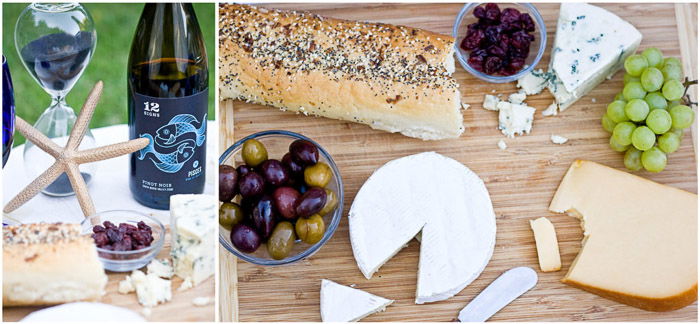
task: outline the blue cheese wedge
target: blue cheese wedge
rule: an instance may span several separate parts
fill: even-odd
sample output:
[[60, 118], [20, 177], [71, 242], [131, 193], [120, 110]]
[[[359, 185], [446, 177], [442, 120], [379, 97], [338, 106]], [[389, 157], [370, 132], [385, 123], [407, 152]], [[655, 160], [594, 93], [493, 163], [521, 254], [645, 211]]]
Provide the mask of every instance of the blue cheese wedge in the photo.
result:
[[544, 83], [554, 97], [561, 111], [566, 109], [606, 79], [610, 77], [622, 67], [625, 59], [636, 51], [642, 39], [642, 35], [634, 26], [612, 13], [602, 8], [584, 3], [563, 3], [560, 8], [560, 14], [548, 72], [544, 73], [540, 70], [531, 72], [518, 81], [518, 85], [528, 94], [535, 94], [540, 92]]
[[195, 286], [214, 274], [215, 266], [215, 248], [217, 204], [216, 197], [209, 195], [172, 195], [170, 201], [171, 211], [172, 246], [171, 255], [173, 262], [174, 274], [185, 280], [190, 279]]
[[499, 128], [505, 136], [512, 138], [517, 135], [529, 134], [532, 128], [532, 121], [533, 123], [535, 109], [524, 104], [515, 104], [501, 101], [497, 106], [499, 109]]

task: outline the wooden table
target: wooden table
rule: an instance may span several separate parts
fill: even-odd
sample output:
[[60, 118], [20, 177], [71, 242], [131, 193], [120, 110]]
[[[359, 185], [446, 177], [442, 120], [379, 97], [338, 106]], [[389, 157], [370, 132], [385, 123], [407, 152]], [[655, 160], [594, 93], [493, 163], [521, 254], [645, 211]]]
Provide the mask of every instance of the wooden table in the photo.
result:
[[[332, 154], [341, 172], [345, 186], [345, 215], [362, 184], [376, 168], [393, 159], [424, 151], [435, 151], [458, 160], [480, 175], [490, 192], [497, 218], [498, 234], [493, 258], [480, 277], [456, 296], [445, 301], [423, 305], [414, 304], [419, 245], [415, 240], [383, 266], [371, 280], [366, 280], [359, 271], [352, 254], [346, 217], [341, 223], [333, 238], [312, 258], [291, 266], [277, 267], [260, 267], [240, 261], [236, 263], [225, 251], [221, 254], [221, 297], [228, 300], [221, 305], [223, 320], [237, 318], [243, 321], [319, 321], [319, 292], [321, 279], [329, 279], [396, 300], [385, 312], [369, 316], [367, 321], [450, 321], [456, 319], [458, 311], [501, 273], [515, 266], [528, 266], [538, 270], [540, 278], [536, 287], [495, 315], [491, 320], [528, 321], [560, 321], [583, 320], [614, 321], [697, 321], [697, 303], [673, 312], [653, 313], [617, 303], [560, 283], [580, 248], [582, 236], [579, 221], [573, 217], [549, 212], [547, 207], [562, 177], [574, 159], [584, 158], [624, 170], [622, 156], [608, 148], [608, 135], [599, 124], [607, 104], [622, 87], [622, 72], [605, 82], [566, 111], [554, 117], [543, 117], [540, 112], [553, 101], [548, 92], [528, 97], [527, 103], [538, 109], [531, 134], [507, 140], [497, 128], [497, 113], [481, 109], [482, 98], [493, 90], [505, 95], [517, 91], [514, 84], [491, 84], [479, 81], [458, 66], [455, 76], [460, 83], [463, 101], [472, 107], [464, 112], [465, 133], [458, 139], [429, 142], [374, 130], [364, 125], [281, 112], [277, 109], [234, 101], [222, 102], [220, 106], [221, 146], [226, 147], [235, 140], [262, 130], [283, 129], [299, 132], [316, 140]], [[635, 25], [644, 35], [641, 48], [656, 46], [666, 54], [683, 58], [687, 74], [697, 78], [697, 4], [633, 4], [601, 4]], [[312, 11], [325, 16], [407, 25], [449, 34], [461, 4], [338, 4], [270, 4], [265, 7]], [[668, 168], [660, 174], [636, 173], [654, 181], [697, 193], [696, 161], [690, 132], [686, 132], [680, 150], [670, 156]], [[547, 215], [557, 229], [563, 266], [560, 272], [544, 273], [539, 271], [533, 236], [527, 220]], [[545, 18], [551, 48], [559, 4], [535, 4]], [[549, 136], [553, 134], [569, 137], [569, 141], [562, 145], [552, 144]], [[497, 144], [502, 138], [508, 143], [508, 150], [499, 150]], [[546, 67], [550, 57], [548, 49], [539, 67]]]

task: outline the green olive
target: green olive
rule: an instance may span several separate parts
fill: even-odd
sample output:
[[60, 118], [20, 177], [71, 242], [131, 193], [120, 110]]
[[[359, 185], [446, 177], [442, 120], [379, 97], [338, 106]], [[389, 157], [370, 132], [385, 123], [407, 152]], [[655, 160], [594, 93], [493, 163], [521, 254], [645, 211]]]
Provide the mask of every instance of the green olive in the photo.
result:
[[325, 215], [331, 213], [338, 205], [338, 198], [335, 193], [335, 192], [329, 189], [325, 189], [326, 194], [327, 198], [325, 204], [319, 213], [321, 215]]
[[266, 160], [268, 159], [268, 154], [266, 149], [264, 145], [260, 142], [254, 139], [249, 139], [243, 143], [242, 153], [242, 157], [244, 161], [248, 166], [252, 167], [256, 167]]
[[219, 211], [219, 224], [227, 230], [231, 230], [233, 226], [243, 221], [244, 215], [241, 208], [238, 204], [234, 203], [227, 203], [229, 202], [221, 204]]
[[294, 245], [296, 237], [293, 225], [290, 222], [284, 221], [277, 224], [267, 242], [267, 249], [269, 254], [273, 259], [280, 260], [286, 258], [290, 253]]
[[332, 173], [330, 167], [326, 164], [322, 162], [319, 162], [314, 165], [305, 168], [304, 173], [304, 178], [305, 182], [308, 186], [315, 187], [319, 187], [324, 188], [330, 181], [332, 177]]
[[318, 242], [323, 238], [325, 231], [325, 225], [322, 217], [318, 214], [315, 214], [308, 218], [299, 218], [295, 226], [296, 232], [299, 238], [304, 242], [310, 244], [314, 244]]

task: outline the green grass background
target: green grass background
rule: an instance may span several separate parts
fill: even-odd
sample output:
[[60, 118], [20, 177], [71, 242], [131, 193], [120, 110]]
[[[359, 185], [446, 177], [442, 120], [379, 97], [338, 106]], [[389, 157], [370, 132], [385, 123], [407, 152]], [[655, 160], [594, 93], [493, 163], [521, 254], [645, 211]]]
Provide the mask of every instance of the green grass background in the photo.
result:
[[[95, 22], [97, 34], [97, 48], [87, 68], [67, 97], [68, 104], [78, 112], [91, 89], [98, 80], [104, 81], [104, 89], [90, 126], [94, 128], [127, 123], [127, 63], [131, 42], [144, 4], [118, 3], [120, 4], [88, 3], [84, 5], [91, 14]], [[40, 115], [50, 104], [50, 97], [29, 74], [20, 61], [14, 42], [14, 29], [17, 18], [28, 3], [3, 3], [2, 50], [8, 61], [15, 91], [16, 114], [32, 124], [37, 120]], [[214, 119], [215, 61], [215, 4], [195, 3], [194, 7], [203, 35], [208, 56], [209, 72], [209, 119]], [[25, 140], [18, 132], [15, 132], [15, 145], [23, 144]]]

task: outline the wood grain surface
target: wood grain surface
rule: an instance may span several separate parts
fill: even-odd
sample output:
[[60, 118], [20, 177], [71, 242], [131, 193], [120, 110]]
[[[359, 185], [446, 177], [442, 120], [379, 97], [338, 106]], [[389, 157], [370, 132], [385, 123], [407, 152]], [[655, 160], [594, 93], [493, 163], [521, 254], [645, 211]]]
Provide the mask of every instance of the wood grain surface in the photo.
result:
[[[215, 291], [215, 281], [213, 276], [207, 279], [195, 287], [181, 292], [177, 290], [183, 280], [175, 275], [171, 281], [172, 293], [172, 301], [153, 307], [149, 316], [145, 316], [142, 312], [144, 307], [139, 304], [135, 293], [125, 294], [119, 294], [118, 289], [119, 281], [123, 280], [128, 273], [108, 272], [108, 282], [106, 288], [106, 294], [98, 302], [127, 308], [145, 317], [148, 321], [161, 322], [213, 322], [215, 318], [215, 305], [214, 301]], [[3, 311], [3, 322], [17, 322], [30, 313], [44, 307], [5, 307]], [[158, 255], [158, 259], [169, 258], [171, 237], [168, 230], [165, 239], [164, 246]], [[212, 301], [207, 305], [199, 307], [193, 305], [192, 300], [198, 297], [209, 297]], [[119, 319], [105, 319], [112, 321]]]
[[[527, 103], [538, 109], [531, 134], [513, 139], [506, 139], [497, 128], [497, 113], [480, 108], [484, 95], [493, 92], [506, 95], [517, 91], [514, 84], [491, 84], [478, 80], [457, 66], [456, 77], [460, 83], [463, 101], [472, 107], [464, 112], [465, 133], [458, 139], [428, 142], [371, 129], [363, 125], [322, 118], [306, 117], [268, 107], [233, 101], [221, 103], [220, 108], [222, 143], [229, 143], [255, 132], [273, 129], [283, 129], [301, 133], [314, 139], [332, 154], [341, 172], [345, 186], [345, 215], [360, 187], [373, 171], [390, 160], [425, 151], [435, 151], [458, 160], [480, 175], [490, 192], [497, 219], [498, 233], [493, 258], [479, 278], [453, 298], [440, 302], [421, 305], [414, 304], [420, 244], [413, 241], [380, 269], [371, 280], [366, 280], [357, 267], [351, 249], [345, 217], [331, 240], [311, 258], [290, 266], [262, 267], [239, 261], [235, 263], [221, 259], [223, 269], [237, 268], [239, 320], [244, 321], [319, 321], [319, 292], [321, 279], [329, 279], [397, 301], [384, 312], [367, 317], [366, 321], [453, 321], [463, 307], [499, 275], [512, 267], [527, 266], [537, 270], [540, 277], [537, 286], [493, 316], [491, 320], [526, 321], [697, 321], [697, 303], [680, 310], [662, 313], [648, 312], [614, 302], [563, 284], [559, 282], [580, 250], [582, 235], [579, 221], [572, 217], [548, 212], [547, 207], [564, 173], [575, 159], [589, 159], [624, 171], [622, 156], [608, 148], [608, 135], [599, 124], [606, 106], [622, 88], [622, 73], [618, 73], [563, 113], [552, 117], [543, 117], [540, 112], [554, 100], [548, 92], [528, 97]], [[339, 4], [269, 4], [265, 7], [305, 10], [333, 17], [407, 25], [449, 34], [461, 4]], [[641, 31], [644, 37], [641, 48], [656, 46], [666, 55], [681, 56], [681, 48], [674, 4], [628, 4], [600, 4], [629, 21]], [[670, 156], [667, 169], [661, 173], [637, 172], [640, 176], [697, 194], [696, 163], [690, 131], [686, 132], [680, 150]], [[545, 273], [539, 271], [534, 240], [527, 220], [547, 215], [557, 229], [563, 266], [561, 271]], [[536, 4], [546, 22], [550, 48], [553, 39], [559, 4]], [[552, 134], [568, 137], [569, 141], [561, 146], [550, 142]], [[234, 287], [235, 278], [221, 277], [225, 287]], [[508, 150], [499, 150], [497, 144], [502, 138], [508, 143]], [[539, 66], [544, 68], [549, 61], [549, 48]], [[697, 22], [691, 20], [689, 28], [697, 35]], [[693, 41], [689, 48], [697, 48], [697, 36]], [[697, 5], [689, 5], [690, 10], [697, 10]], [[220, 307], [236, 307], [234, 303]], [[230, 129], [235, 114], [234, 129]]]

